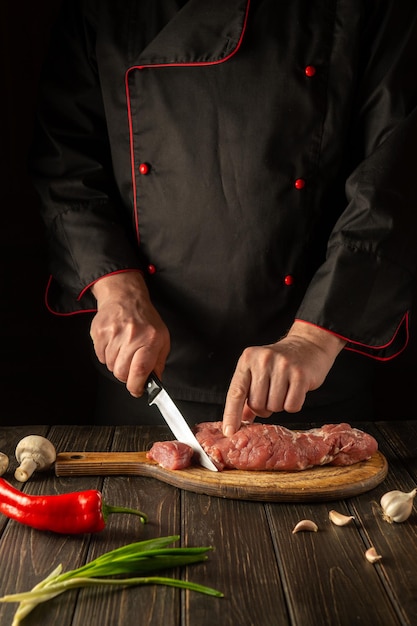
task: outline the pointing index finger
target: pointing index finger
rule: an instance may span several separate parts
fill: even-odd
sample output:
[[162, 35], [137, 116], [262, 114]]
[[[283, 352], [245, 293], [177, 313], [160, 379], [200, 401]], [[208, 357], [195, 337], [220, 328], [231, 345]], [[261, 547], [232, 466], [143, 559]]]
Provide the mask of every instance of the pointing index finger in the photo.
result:
[[250, 388], [251, 378], [250, 370], [244, 373], [240, 372], [235, 372], [228, 390], [223, 417], [223, 434], [228, 437], [232, 436], [240, 427], [242, 421], [242, 417], [248, 394]]

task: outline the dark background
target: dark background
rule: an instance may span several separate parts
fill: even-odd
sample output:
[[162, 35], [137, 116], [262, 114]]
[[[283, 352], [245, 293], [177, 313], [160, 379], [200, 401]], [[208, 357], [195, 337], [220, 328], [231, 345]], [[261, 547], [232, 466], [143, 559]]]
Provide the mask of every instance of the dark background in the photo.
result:
[[[1, 291], [0, 338], [0, 424], [91, 423], [95, 394], [96, 373], [90, 357], [89, 320], [87, 316], [56, 317], [48, 312], [44, 304], [44, 293], [48, 277], [43, 229], [38, 213], [38, 202], [27, 173], [27, 155], [31, 140], [38, 79], [51, 25], [59, 5], [58, 1], [44, 0], [19, 2], [7, 0], [0, 9], [1, 99], [2, 112], [0, 145], [1, 173], [0, 285]], [[410, 346], [402, 355], [393, 361], [378, 365], [375, 392], [378, 414], [381, 419], [413, 418], [417, 413], [416, 326], [413, 322]]]
[[84, 314], [68, 317], [57, 317], [48, 312], [44, 304], [45, 285], [48, 279], [43, 228], [39, 215], [38, 201], [27, 173], [27, 155], [31, 140], [38, 79], [41, 65], [46, 49], [50, 27], [59, 6], [59, 1], [45, 0], [19, 2], [7, 0], [0, 7], [1, 101], [2, 105], [0, 149], [1, 169], [0, 284], [1, 288], [0, 336], [0, 424], [90, 423], [95, 396], [95, 372], [90, 355], [89, 320]]

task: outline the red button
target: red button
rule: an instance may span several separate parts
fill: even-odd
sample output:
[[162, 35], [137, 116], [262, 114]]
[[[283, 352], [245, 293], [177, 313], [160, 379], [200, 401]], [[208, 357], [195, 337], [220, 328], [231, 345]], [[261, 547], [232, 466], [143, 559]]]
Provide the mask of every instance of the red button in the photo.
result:
[[308, 66], [306, 66], [304, 72], [305, 70], [305, 75], [308, 77], [313, 77], [316, 73], [316, 69], [314, 66], [310, 65]]
[[152, 275], [156, 273], [156, 268], [153, 264], [149, 264], [147, 269], [149, 274]]
[[148, 174], [150, 170], [150, 166], [146, 163], [141, 163], [139, 166], [139, 170], [140, 174], [145, 175], [147, 175]]
[[306, 184], [306, 182], [304, 179], [300, 178], [295, 180], [294, 185], [296, 189], [300, 190], [304, 188]]
[[293, 284], [294, 280], [293, 276], [291, 275], [286, 275], [284, 279], [284, 284], [288, 286], [291, 286]]

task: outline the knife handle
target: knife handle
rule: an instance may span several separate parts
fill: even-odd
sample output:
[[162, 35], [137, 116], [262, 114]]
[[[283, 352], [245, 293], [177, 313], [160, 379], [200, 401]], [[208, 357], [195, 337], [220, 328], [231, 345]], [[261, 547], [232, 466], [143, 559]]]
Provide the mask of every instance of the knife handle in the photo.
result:
[[163, 388], [163, 386], [161, 382], [153, 371], [149, 376], [146, 382], [146, 390], [148, 394], [148, 403], [151, 404], [155, 398]]

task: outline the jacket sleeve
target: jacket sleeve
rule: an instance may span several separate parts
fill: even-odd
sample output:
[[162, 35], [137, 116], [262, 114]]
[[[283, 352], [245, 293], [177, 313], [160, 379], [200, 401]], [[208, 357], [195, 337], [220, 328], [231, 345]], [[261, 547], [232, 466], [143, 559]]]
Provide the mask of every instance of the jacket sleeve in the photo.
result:
[[362, 33], [362, 57], [358, 63], [357, 98], [351, 130], [351, 156], [354, 163], [346, 182], [346, 209], [336, 223], [329, 239], [326, 259], [313, 278], [300, 307], [296, 317], [319, 326], [347, 339], [347, 348], [384, 360], [395, 355], [406, 346], [408, 337], [408, 317], [415, 286], [417, 247], [417, 83], [414, 70], [417, 53], [417, 10], [414, 0], [401, 3], [393, 2], [368, 2], [375, 9], [370, 12]]
[[40, 196], [42, 216], [45, 224], [49, 250], [51, 277], [48, 289], [48, 306], [57, 313], [66, 313], [95, 308], [95, 300], [87, 287], [103, 275], [129, 269], [140, 269], [141, 265], [123, 207], [114, 181], [104, 108], [95, 56], [96, 17], [93, 2], [85, 3], [80, 0], [64, 1], [58, 19], [53, 29], [49, 49], [40, 83], [33, 143], [30, 158], [30, 168], [35, 188]]

